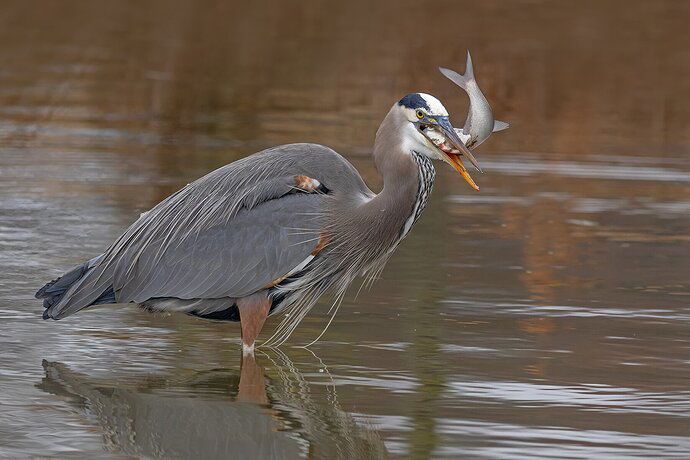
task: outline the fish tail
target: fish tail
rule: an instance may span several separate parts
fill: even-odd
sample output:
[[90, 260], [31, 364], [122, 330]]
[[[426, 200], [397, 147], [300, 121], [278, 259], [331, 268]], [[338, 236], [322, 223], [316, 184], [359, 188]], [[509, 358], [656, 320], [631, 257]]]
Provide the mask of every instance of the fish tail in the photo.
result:
[[475, 80], [472, 61], [471, 56], [469, 50], [467, 52], [466, 66], [465, 73], [462, 75], [456, 72], [446, 68], [439, 67], [439, 71], [445, 76], [463, 89], [467, 90], [469, 83]]
[[471, 55], [469, 49], [467, 50], [466, 67], [465, 72], [463, 76], [467, 81], [473, 80], [475, 79], [474, 74], [472, 60]]

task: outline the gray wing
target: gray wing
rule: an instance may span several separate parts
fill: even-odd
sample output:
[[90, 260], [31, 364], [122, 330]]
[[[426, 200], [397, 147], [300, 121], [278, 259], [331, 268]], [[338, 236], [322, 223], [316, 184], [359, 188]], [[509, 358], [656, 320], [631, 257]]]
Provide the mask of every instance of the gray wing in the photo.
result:
[[[178, 191], [141, 216], [104, 254], [100, 262], [72, 286], [58, 303], [50, 307], [49, 316], [57, 320], [89, 306], [112, 285], [117, 302], [145, 300], [152, 297], [207, 298], [238, 297], [261, 289], [305, 260], [318, 242], [318, 215], [327, 201], [339, 197], [371, 194], [354, 167], [334, 151], [314, 144], [292, 144], [263, 151], [219, 168]], [[328, 189], [328, 195], [300, 193], [295, 187], [294, 177], [302, 174], [317, 179]]]
[[176, 238], [166, 241], [164, 234], [143, 247], [139, 244], [131, 245], [116, 266], [113, 285], [117, 301], [122, 302], [130, 301], [141, 302], [151, 298], [172, 297], [187, 299], [233, 297], [243, 297], [262, 289], [284, 276], [309, 257], [318, 243], [319, 233], [318, 215], [325, 199], [324, 195], [300, 193], [287, 195], [264, 202], [248, 210], [242, 210], [228, 222], [207, 228], [185, 238]]

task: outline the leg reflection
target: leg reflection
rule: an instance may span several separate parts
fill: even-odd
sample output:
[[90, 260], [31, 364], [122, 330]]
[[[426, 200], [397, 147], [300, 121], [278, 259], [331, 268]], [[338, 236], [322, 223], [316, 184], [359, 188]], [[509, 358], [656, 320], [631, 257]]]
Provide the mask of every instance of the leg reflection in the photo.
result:
[[270, 414], [265, 407], [254, 404], [238, 404], [234, 401], [241, 398], [266, 401], [265, 385], [261, 396], [260, 388], [250, 382], [256, 376], [263, 378], [260, 367], [245, 365], [244, 370], [251, 378], [239, 386], [240, 376], [236, 369], [217, 369], [191, 373], [179, 370], [167, 375], [151, 375], [131, 376], [127, 378], [96, 378], [72, 370], [62, 363], [43, 361], [45, 376], [37, 388], [58, 396], [72, 406], [75, 414], [81, 417], [86, 431], [100, 430], [103, 436], [104, 448], [108, 451], [135, 457], [162, 458], [244, 459], [249, 458], [299, 458], [303, 450], [298, 438], [284, 429], [284, 423]]
[[241, 402], [250, 402], [263, 405], [268, 404], [268, 397], [266, 392], [265, 373], [264, 369], [256, 361], [255, 353], [243, 353], [241, 358], [240, 377], [237, 400]]

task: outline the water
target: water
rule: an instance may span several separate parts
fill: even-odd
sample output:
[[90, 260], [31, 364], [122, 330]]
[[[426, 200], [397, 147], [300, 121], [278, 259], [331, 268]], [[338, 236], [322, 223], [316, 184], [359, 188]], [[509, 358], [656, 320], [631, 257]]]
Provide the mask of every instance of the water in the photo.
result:
[[[0, 25], [0, 456], [313, 458], [446, 457], [522, 458], [526, 456], [583, 458], [690, 457], [690, 171], [690, 62], [684, 42], [690, 10], [686, 2], [454, 2], [444, 5], [421, 2], [285, 2], [16, 2], [4, 2]], [[483, 191], [474, 194], [450, 168], [440, 167], [431, 204], [372, 289], [346, 299], [331, 329], [311, 351], [289, 346], [240, 362], [238, 325], [208, 322], [180, 315], [149, 314], [131, 306], [94, 308], [59, 322], [42, 322], [40, 303], [31, 297], [38, 287], [71, 266], [101, 252], [136, 217], [182, 185], [219, 166], [270, 145], [296, 141], [322, 142], [346, 153], [373, 188], [380, 184], [368, 156], [376, 127], [392, 103], [407, 91], [426, 90], [442, 98], [460, 125], [467, 106], [463, 95], [434, 70], [439, 64], [462, 71], [466, 47], [472, 49], [477, 76], [499, 119], [511, 121], [512, 128], [489, 139], [476, 154], [486, 173], [475, 177]], [[322, 329], [329, 303], [324, 299], [287, 345], [308, 344]]]

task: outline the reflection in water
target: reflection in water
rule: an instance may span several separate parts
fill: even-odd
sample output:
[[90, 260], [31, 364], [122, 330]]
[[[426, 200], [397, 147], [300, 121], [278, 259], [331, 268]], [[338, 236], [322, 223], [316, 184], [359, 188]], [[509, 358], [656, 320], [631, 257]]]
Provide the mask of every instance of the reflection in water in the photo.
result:
[[164, 375], [147, 376], [138, 382], [98, 379], [72, 370], [64, 363], [43, 361], [45, 377], [37, 388], [54, 395], [66, 398], [82, 417], [95, 420], [102, 430], [104, 447], [111, 452], [160, 458], [344, 458], [382, 458], [386, 456], [385, 446], [376, 432], [359, 424], [349, 415], [341, 410], [333, 388], [326, 404], [317, 404], [312, 398], [308, 384], [287, 356], [279, 352], [275, 356], [262, 355], [272, 363], [276, 376], [268, 377], [263, 367], [251, 356], [243, 356], [240, 374], [230, 369], [215, 369], [196, 372], [183, 378]]

